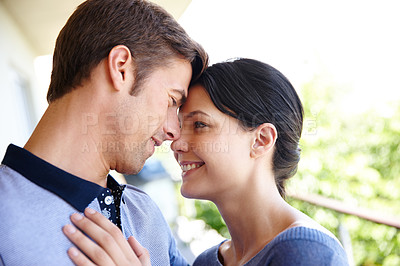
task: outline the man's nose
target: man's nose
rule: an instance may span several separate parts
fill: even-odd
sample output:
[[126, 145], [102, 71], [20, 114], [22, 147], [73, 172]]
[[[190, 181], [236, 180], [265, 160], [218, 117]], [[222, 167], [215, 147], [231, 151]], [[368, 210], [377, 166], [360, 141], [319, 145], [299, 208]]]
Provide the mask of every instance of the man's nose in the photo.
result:
[[172, 109], [168, 111], [167, 119], [166, 119], [163, 130], [166, 136], [166, 140], [170, 140], [174, 141], [180, 138], [180, 127], [176, 109], [174, 108], [172, 108]]

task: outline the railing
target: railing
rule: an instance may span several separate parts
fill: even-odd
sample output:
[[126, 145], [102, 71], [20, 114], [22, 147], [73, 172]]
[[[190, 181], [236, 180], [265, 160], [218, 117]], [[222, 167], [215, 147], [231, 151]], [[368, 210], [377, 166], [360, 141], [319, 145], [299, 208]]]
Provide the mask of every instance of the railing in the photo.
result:
[[295, 193], [297, 194], [289, 194], [289, 196], [298, 200], [304, 201], [315, 205], [331, 209], [341, 213], [353, 215], [361, 218], [367, 220], [377, 223], [386, 225], [400, 229], [400, 219], [392, 216], [385, 215], [381, 213], [367, 209], [348, 205], [338, 200], [328, 198], [318, 195], [305, 195]]
[[[375, 211], [350, 205], [338, 200], [327, 198], [319, 195], [311, 194], [307, 194], [290, 193], [289, 191], [288, 196], [297, 200], [303, 201], [318, 206], [330, 209], [338, 212], [355, 216], [376, 223], [382, 224], [400, 229], [400, 218], [383, 214]], [[340, 223], [338, 230], [340, 239], [348, 257], [349, 263], [350, 265], [354, 265], [354, 261], [350, 236], [346, 228]]]

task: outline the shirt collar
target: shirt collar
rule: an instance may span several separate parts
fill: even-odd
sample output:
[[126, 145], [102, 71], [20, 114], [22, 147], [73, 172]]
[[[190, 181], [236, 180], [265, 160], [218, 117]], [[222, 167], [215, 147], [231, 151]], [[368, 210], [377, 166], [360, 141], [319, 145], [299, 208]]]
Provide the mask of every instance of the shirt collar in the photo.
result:
[[[8, 147], [4, 158], [2, 164], [6, 165], [41, 187], [54, 193], [63, 199], [75, 208], [81, 212], [101, 193], [105, 193], [107, 189], [101, 186], [73, 175], [45, 161], [26, 150], [17, 146], [10, 144]], [[111, 188], [114, 186], [119, 186], [118, 182], [113, 179], [111, 175], [108, 175], [107, 185]]]

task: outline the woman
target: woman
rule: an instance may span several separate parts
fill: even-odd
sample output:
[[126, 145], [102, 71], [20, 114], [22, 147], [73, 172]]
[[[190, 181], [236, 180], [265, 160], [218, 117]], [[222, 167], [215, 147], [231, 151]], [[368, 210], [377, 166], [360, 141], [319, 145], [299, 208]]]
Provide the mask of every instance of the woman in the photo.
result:
[[347, 265], [346, 254], [337, 239], [327, 230], [301, 212], [292, 207], [284, 200], [286, 180], [295, 175], [300, 157], [299, 141], [301, 135], [303, 119], [303, 110], [301, 102], [296, 92], [290, 83], [279, 71], [268, 65], [258, 61], [249, 59], [240, 59], [233, 61], [216, 64], [208, 68], [195, 85], [191, 87], [187, 101], [180, 109], [179, 114], [182, 130], [180, 139], [173, 142], [171, 147], [183, 171], [181, 192], [184, 197], [209, 200], [214, 202], [226, 223], [232, 238], [202, 253], [195, 261], [193, 265]]

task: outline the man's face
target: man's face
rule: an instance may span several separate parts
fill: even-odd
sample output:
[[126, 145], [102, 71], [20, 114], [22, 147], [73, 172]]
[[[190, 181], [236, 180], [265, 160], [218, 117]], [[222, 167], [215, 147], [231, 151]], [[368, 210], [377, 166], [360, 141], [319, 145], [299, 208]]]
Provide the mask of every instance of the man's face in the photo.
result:
[[117, 155], [118, 159], [115, 162], [115, 168], [118, 172], [132, 174], [139, 172], [142, 168], [145, 162], [155, 151], [155, 146], [161, 145], [164, 140], [177, 140], [180, 136], [180, 129], [177, 114], [177, 110], [182, 103], [186, 99], [188, 88], [192, 74], [192, 69], [190, 63], [182, 59], [176, 58], [171, 63], [164, 67], [158, 68], [152, 72], [141, 87], [139, 92], [136, 96], [126, 95], [121, 103], [118, 107], [117, 113], [119, 124], [116, 136], [119, 148]]

